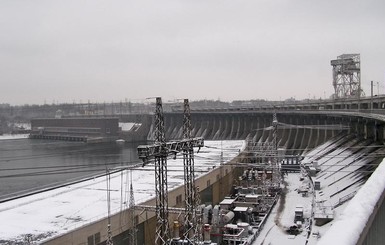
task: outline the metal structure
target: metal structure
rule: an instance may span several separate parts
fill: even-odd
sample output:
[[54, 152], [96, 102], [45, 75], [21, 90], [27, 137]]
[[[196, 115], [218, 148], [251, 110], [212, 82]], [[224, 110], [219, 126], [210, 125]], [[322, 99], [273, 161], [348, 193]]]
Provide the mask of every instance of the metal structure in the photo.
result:
[[246, 143], [246, 149], [248, 152], [252, 152], [256, 158], [260, 158], [261, 160], [261, 162], [268, 162], [270, 158], [271, 159], [275, 157], [276, 157], [277, 153], [275, 149], [276, 143], [274, 142], [256, 142], [252, 140], [248, 140]]
[[[142, 212], [145, 211], [156, 212], [156, 206], [144, 205], [135, 205], [134, 208], [135, 210], [142, 211]], [[182, 214], [186, 211], [185, 210], [184, 208], [171, 207], [170, 206], [168, 210], [169, 212], [169, 213], [181, 215]]]
[[196, 223], [195, 227], [195, 231], [194, 231], [196, 235], [195, 240], [198, 244], [202, 244], [203, 239], [202, 226], [203, 228], [202, 220], [202, 216], [201, 201], [200, 192], [199, 187], [196, 187], [195, 192], [196, 208], [195, 219]]
[[339, 56], [338, 56], [336, 60], [331, 60], [331, 64], [333, 68], [333, 84], [335, 92], [335, 99], [342, 98], [359, 98], [364, 95], [361, 87], [360, 59], [360, 54], [344, 54]]
[[137, 151], [138, 149], [138, 157], [143, 160], [143, 166], [144, 166], [150, 163], [150, 160], [155, 159], [157, 155], [159, 155], [163, 146], [166, 150], [166, 153], [165, 151], [166, 156], [173, 155], [175, 155], [182, 151], [183, 149], [189, 145], [192, 145], [192, 147], [202, 147], [204, 146], [204, 142], [203, 138], [199, 137], [197, 137], [189, 140], [185, 139], [177, 141], [166, 142], [162, 147], [160, 144], [146, 145], [142, 145], [138, 146]]
[[156, 212], [157, 224], [155, 233], [155, 244], [167, 244], [170, 239], [169, 224], [168, 213], [169, 215], [168, 198], [167, 171], [167, 157], [171, 154], [175, 155], [185, 149], [189, 149], [193, 147], [199, 147], [203, 146], [203, 138], [184, 139], [180, 141], [168, 142], [165, 141], [165, 135], [164, 118], [161, 98], [157, 96], [156, 101], [155, 119], [154, 123], [155, 127], [154, 136], [155, 141], [153, 145], [138, 146], [138, 157], [144, 161], [143, 166], [149, 163], [150, 159], [154, 158], [155, 166], [155, 176]]
[[130, 188], [130, 192], [129, 207], [131, 219], [131, 227], [130, 232], [131, 238], [130, 236], [131, 241], [130, 244], [132, 245], [136, 245], [137, 243], [137, 235], [135, 213], [135, 208], [134, 210], [135, 204], [134, 193], [133, 189], [132, 180], [132, 173], [131, 171], [131, 176], [130, 181], [131, 179]]
[[273, 116], [273, 120], [272, 124], [273, 130], [273, 147], [274, 157], [272, 158], [273, 176], [272, 175], [273, 179], [272, 182], [281, 184], [280, 183], [281, 170], [279, 166], [278, 151], [278, 139], [277, 141], [278, 135], [278, 131], [277, 133], [278, 127], [278, 123], [276, 111], [274, 111]]
[[111, 190], [110, 185], [111, 179], [110, 172], [107, 168], [106, 179], [107, 177], [107, 200], [108, 216], [107, 233], [107, 238], [106, 245], [113, 245], [112, 235], [111, 228], [111, 215], [110, 198], [110, 192]]
[[155, 177], [156, 211], [157, 222], [155, 244], [165, 244], [169, 239], [169, 232], [168, 209], [168, 196], [167, 173], [167, 152], [165, 138], [165, 133], [164, 118], [161, 98], [157, 96], [156, 100], [155, 121], [154, 120], [155, 129], [154, 136], [155, 144], [159, 150], [154, 154], [155, 160]]
[[254, 157], [260, 160], [260, 162], [276, 161], [277, 166], [278, 164], [278, 129], [282, 130], [285, 129], [294, 129], [298, 128], [305, 129], [333, 130], [348, 130], [352, 127], [339, 124], [317, 125], [297, 125], [289, 124], [278, 122], [276, 113], [274, 110], [272, 125], [268, 127], [256, 129], [252, 131], [263, 131], [272, 130], [273, 132], [272, 134], [273, 136], [271, 141], [261, 142], [257, 142], [250, 138], [246, 139], [246, 151], [253, 153]]
[[191, 244], [198, 244], [196, 229], [197, 225], [197, 217], [196, 213], [197, 207], [200, 203], [196, 203], [196, 198], [194, 162], [194, 157], [193, 142], [191, 139], [191, 133], [192, 129], [190, 108], [188, 99], [184, 99], [184, 103], [183, 126], [183, 140], [187, 141], [183, 148], [184, 179], [185, 201], [184, 229], [183, 238]]

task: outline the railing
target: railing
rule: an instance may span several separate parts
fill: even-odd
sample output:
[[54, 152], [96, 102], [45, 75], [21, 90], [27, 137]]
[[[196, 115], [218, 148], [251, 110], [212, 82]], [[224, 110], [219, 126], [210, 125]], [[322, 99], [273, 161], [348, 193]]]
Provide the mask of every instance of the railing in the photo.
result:
[[357, 191], [355, 191], [351, 193], [340, 198], [339, 197], [339, 201], [334, 205], [333, 206], [334, 209], [338, 207], [339, 206], [340, 206], [351, 199], [356, 195]]

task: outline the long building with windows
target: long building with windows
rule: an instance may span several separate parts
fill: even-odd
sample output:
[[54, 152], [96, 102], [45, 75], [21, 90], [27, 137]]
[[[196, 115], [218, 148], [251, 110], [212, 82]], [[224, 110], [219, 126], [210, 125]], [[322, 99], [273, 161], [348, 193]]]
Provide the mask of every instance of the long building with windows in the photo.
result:
[[40, 139], [53, 139], [75, 141], [94, 142], [92, 141], [99, 142], [112, 141], [117, 139], [119, 135], [119, 118], [54, 118], [50, 119], [31, 119], [31, 130], [30, 137]]

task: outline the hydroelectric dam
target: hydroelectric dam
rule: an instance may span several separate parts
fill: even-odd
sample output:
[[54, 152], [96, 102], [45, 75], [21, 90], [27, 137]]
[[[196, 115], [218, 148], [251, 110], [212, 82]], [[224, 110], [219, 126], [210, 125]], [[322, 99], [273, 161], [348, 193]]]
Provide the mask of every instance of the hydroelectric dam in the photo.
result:
[[[327, 104], [306, 104], [283, 107], [269, 106], [262, 108], [215, 108], [193, 109], [191, 113], [192, 123], [192, 137], [203, 137], [206, 141], [244, 140], [248, 139], [257, 142], [270, 142], [274, 134], [270, 127], [275, 112], [280, 125], [277, 132], [278, 147], [285, 150], [285, 155], [292, 156], [299, 156], [330, 140], [337, 139], [341, 142], [339, 146], [344, 149], [354, 140], [355, 144], [362, 144], [377, 150], [383, 147], [385, 130], [385, 115], [382, 115], [382, 102], [377, 102], [377, 109], [371, 109], [369, 104], [365, 104], [360, 100], [361, 105], [357, 108], [353, 108], [360, 103], [352, 102], [348, 104], [334, 104], [330, 109]], [[126, 244], [125, 241], [129, 235], [128, 231], [131, 227], [129, 222], [121, 222], [123, 216], [126, 220], [135, 219], [137, 224], [138, 244], [152, 244], [154, 240], [154, 235], [151, 231], [155, 230], [156, 220], [155, 214], [147, 211], [144, 218], [143, 212], [136, 211], [136, 217], [130, 217], [129, 209], [118, 213], [112, 214], [107, 221], [107, 216], [70, 230], [65, 234], [55, 235], [45, 240], [43, 244], [105, 244], [107, 236], [107, 224], [111, 223], [114, 244]], [[230, 191], [239, 172], [235, 166], [248, 160], [247, 156], [241, 152], [237, 157], [229, 161], [230, 164], [216, 167], [206, 174], [199, 177], [196, 182], [200, 187], [201, 196], [205, 202], [217, 203]], [[127, 136], [137, 140], [151, 140], [154, 128], [153, 123], [153, 114], [142, 115], [114, 115], [122, 122], [128, 122], [141, 123], [141, 128]], [[376, 232], [383, 224], [385, 209], [383, 203], [384, 191], [375, 209], [368, 219], [367, 224], [362, 224], [365, 228], [361, 235], [365, 241], [383, 236], [380, 232]], [[165, 131], [167, 140], [180, 139], [183, 133], [183, 116], [181, 111], [164, 112], [164, 119]], [[183, 202], [183, 187], [169, 191], [170, 207], [180, 207]], [[378, 154], [369, 161], [369, 166], [378, 165], [381, 161], [384, 155]], [[154, 198], [140, 205], [154, 205]], [[366, 174], [362, 179], [368, 179], [371, 174]]]
[[[320, 105], [314, 105], [314, 109], [310, 108], [298, 107], [294, 109], [288, 108], [266, 108], [252, 109], [248, 108], [228, 109], [208, 109], [192, 110], [192, 137], [202, 137], [206, 140], [240, 140], [251, 139], [256, 142], [265, 142], [270, 140], [273, 136], [270, 128], [274, 111], [282, 128], [278, 128], [278, 146], [286, 151], [285, 155], [300, 155], [331, 139], [340, 137], [340, 148], [349, 147], [349, 141], [358, 144], [364, 142], [366, 146], [378, 149], [383, 145], [385, 129], [385, 118], [379, 109], [376, 113], [370, 110], [347, 110], [319, 109]], [[230, 164], [221, 166], [202, 176], [197, 179], [197, 184], [201, 187], [200, 192], [206, 201], [215, 203], [222, 199], [226, 194], [219, 191], [224, 189], [229, 192], [238, 173]], [[76, 241], [86, 241], [97, 234], [101, 241], [105, 241], [106, 237], [107, 218], [105, 218], [47, 241], [47, 244], [81, 244]], [[146, 212], [147, 217], [143, 218], [143, 213], [136, 216], [138, 235], [138, 240], [144, 244], [152, 244], [154, 240], [154, 232], [157, 218], [153, 214]], [[164, 113], [165, 130], [167, 139], [180, 139], [182, 135], [182, 111]], [[372, 236], [377, 237], [382, 235], [375, 232], [383, 223], [380, 218], [384, 215], [383, 194], [376, 209], [369, 218], [367, 224], [361, 224], [366, 227], [363, 237]], [[141, 135], [150, 141], [154, 129], [152, 125], [153, 115], [120, 115], [121, 121], [142, 123]], [[122, 213], [111, 215], [111, 225], [120, 229], [113, 229], [114, 244], [124, 244], [124, 240], [127, 236], [130, 226], [126, 223], [122, 226], [120, 221]], [[169, 192], [170, 207], [178, 207], [182, 201], [177, 199], [182, 197], [183, 188], [178, 188]], [[368, 162], [372, 165], [381, 162], [383, 155], [379, 154]], [[240, 155], [229, 162], [236, 163], [247, 161], [247, 157]], [[143, 205], [154, 205], [154, 199], [144, 202]], [[124, 213], [124, 218], [128, 216], [127, 209]], [[362, 179], [367, 179], [370, 175], [365, 175]]]

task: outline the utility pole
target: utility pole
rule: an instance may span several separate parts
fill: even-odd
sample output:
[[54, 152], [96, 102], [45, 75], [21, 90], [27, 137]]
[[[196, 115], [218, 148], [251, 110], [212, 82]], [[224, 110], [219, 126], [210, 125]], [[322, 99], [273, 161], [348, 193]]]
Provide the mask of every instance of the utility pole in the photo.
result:
[[[191, 239], [194, 235], [192, 231], [193, 231], [194, 223], [193, 219], [195, 203], [194, 204], [195, 189], [194, 191], [195, 185], [194, 167], [193, 154], [193, 149], [189, 142], [183, 149], [183, 155], [184, 177], [185, 203], [185, 208], [184, 231], [183, 238], [191, 241]], [[186, 98], [184, 101], [183, 128], [183, 139], [188, 140], [191, 138], [191, 116], [190, 111], [189, 102]]]
[[277, 141], [278, 135], [278, 123], [276, 110], [274, 109], [272, 126], [273, 126], [273, 168], [273, 174], [272, 178], [274, 178], [276, 179], [273, 179], [273, 183], [278, 183], [280, 178], [280, 173], [278, 155], [278, 139]]
[[373, 81], [371, 81], [371, 105], [370, 109], [373, 110]]
[[196, 224], [194, 228], [195, 228], [195, 232], [194, 230], [195, 236], [195, 244], [202, 244], [203, 239], [202, 226], [203, 226], [202, 221], [202, 210], [200, 207], [201, 202], [200, 191], [199, 187], [196, 187], [195, 192], [196, 207], [195, 212]]
[[168, 196], [167, 173], [167, 152], [165, 138], [165, 133], [164, 118], [161, 98], [157, 96], [156, 100], [155, 123], [155, 143], [159, 148], [158, 154], [155, 155], [155, 181], [156, 203], [156, 212], [157, 220], [156, 233], [155, 244], [166, 244], [169, 239], [169, 232], [168, 209]]
[[155, 183], [156, 205], [155, 209], [157, 221], [155, 239], [155, 245], [161, 245], [168, 244], [170, 239], [169, 224], [168, 216], [169, 212], [168, 201], [167, 170], [167, 159], [168, 155], [177, 153], [186, 149], [188, 153], [191, 147], [203, 147], [203, 139], [201, 138], [184, 139], [180, 141], [170, 142], [166, 142], [165, 137], [164, 114], [163, 116], [162, 102], [161, 97], [156, 97], [156, 106], [154, 126], [155, 129], [154, 134], [154, 139], [155, 141], [153, 145], [144, 145], [138, 146], [138, 157], [144, 161], [143, 166], [147, 164], [150, 158], [154, 158], [155, 166]]
[[187, 140], [187, 144], [183, 148], [183, 154], [184, 176], [185, 198], [185, 202], [184, 231], [183, 238], [187, 240], [192, 244], [198, 244], [199, 235], [196, 233], [197, 219], [197, 207], [200, 203], [196, 199], [195, 179], [194, 162], [194, 153], [193, 146], [191, 141], [191, 133], [192, 129], [190, 108], [188, 99], [184, 99], [184, 104], [183, 129], [183, 140]]
[[110, 185], [111, 179], [110, 172], [107, 168], [106, 179], [107, 177], [107, 198], [108, 216], [107, 233], [107, 238], [106, 245], [113, 245], [112, 235], [111, 226], [111, 222], [110, 215], [111, 217], [110, 199]]
[[379, 82], [377, 82], [377, 96], [379, 96], [379, 91], [380, 93], [379, 88]]
[[132, 171], [130, 171], [131, 175], [130, 180], [131, 180], [130, 187], [130, 194], [129, 207], [131, 219], [131, 241], [130, 245], [136, 245], [137, 243], [136, 225], [135, 214], [135, 208], [134, 210], [135, 203], [133, 187], [132, 180]]

